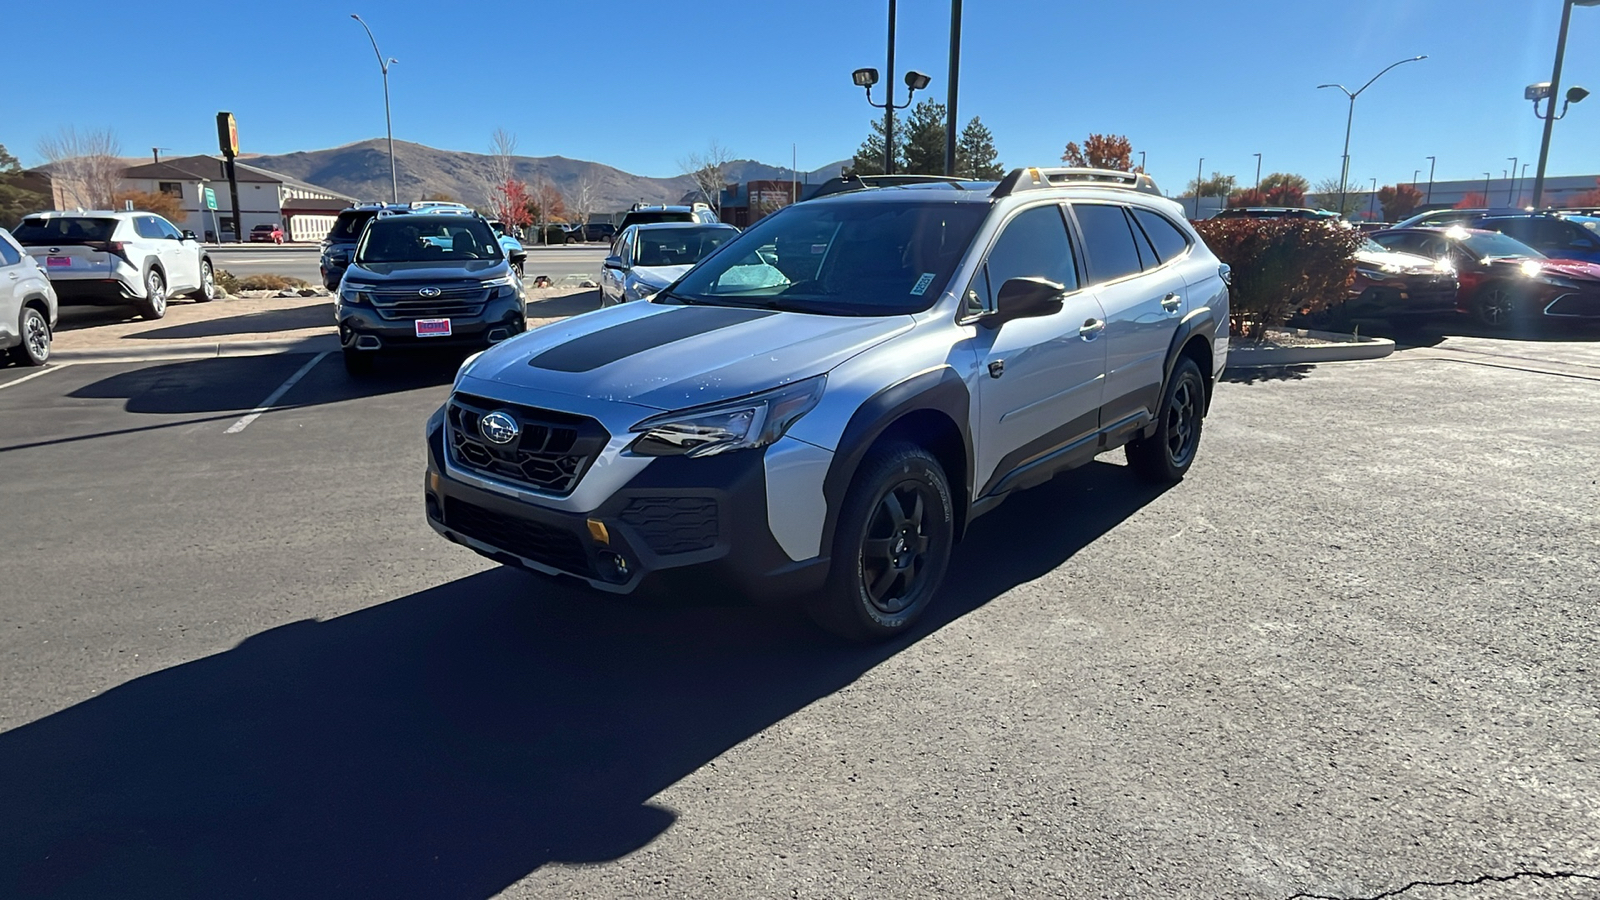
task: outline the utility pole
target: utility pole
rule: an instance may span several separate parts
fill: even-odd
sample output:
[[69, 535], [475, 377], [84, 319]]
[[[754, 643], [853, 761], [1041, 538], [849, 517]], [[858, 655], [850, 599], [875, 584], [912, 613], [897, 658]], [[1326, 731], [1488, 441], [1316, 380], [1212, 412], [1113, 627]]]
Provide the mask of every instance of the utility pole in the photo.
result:
[[896, 0], [889, 0], [888, 7], [887, 88], [890, 95], [885, 107], [884, 170], [885, 175], [894, 174], [894, 109], [893, 96], [895, 53], [896, 13]]
[[950, 176], [956, 175], [957, 159], [957, 131], [958, 121], [957, 110], [962, 13], [962, 0], [952, 0], [951, 11], [949, 64], [949, 83], [947, 91], [947, 129], [945, 155], [945, 175]]

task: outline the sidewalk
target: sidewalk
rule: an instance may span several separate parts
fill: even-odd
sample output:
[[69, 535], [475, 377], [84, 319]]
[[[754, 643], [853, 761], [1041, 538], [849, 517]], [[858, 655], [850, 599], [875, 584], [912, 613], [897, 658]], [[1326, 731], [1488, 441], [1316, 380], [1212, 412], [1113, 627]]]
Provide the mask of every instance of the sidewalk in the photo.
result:
[[[204, 304], [182, 299], [172, 300], [164, 317], [153, 322], [137, 318], [131, 309], [119, 307], [63, 307], [53, 343], [52, 361], [60, 363], [260, 355], [287, 352], [315, 352], [338, 349], [333, 302], [329, 297], [279, 297], [244, 299], [231, 296]], [[598, 308], [599, 291], [555, 288], [528, 290], [530, 329]]]

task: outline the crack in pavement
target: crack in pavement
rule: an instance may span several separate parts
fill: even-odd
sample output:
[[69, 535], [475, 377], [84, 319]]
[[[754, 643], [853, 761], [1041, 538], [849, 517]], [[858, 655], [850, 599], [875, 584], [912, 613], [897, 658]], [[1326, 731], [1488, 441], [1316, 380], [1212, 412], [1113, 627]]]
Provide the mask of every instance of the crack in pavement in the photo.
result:
[[1600, 882], [1600, 875], [1568, 871], [1545, 872], [1541, 871], [1518, 871], [1508, 875], [1484, 875], [1471, 879], [1440, 882], [1424, 881], [1414, 881], [1402, 887], [1366, 897], [1344, 897], [1301, 892], [1290, 896], [1287, 900], [1382, 900], [1399, 896], [1417, 887], [1460, 887], [1510, 882], [1525, 878], [1546, 880], [1579, 879]]

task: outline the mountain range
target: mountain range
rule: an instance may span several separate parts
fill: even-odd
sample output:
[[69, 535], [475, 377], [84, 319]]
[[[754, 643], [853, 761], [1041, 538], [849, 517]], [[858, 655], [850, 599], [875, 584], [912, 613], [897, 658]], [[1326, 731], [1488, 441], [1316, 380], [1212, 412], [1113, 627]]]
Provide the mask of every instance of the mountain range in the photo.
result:
[[[635, 203], [676, 203], [694, 187], [688, 175], [660, 178], [634, 175], [603, 164], [558, 156], [536, 157], [517, 156], [512, 158], [515, 177], [531, 185], [545, 179], [570, 198], [582, 179], [591, 177], [598, 200], [597, 213], [625, 209]], [[374, 139], [328, 149], [273, 155], [241, 155], [242, 162], [364, 200], [383, 199], [390, 195], [389, 159], [385, 140]], [[415, 143], [395, 141], [394, 152], [399, 193], [403, 200], [441, 194], [472, 205], [484, 203], [488, 192], [492, 157], [484, 154], [439, 149]], [[728, 163], [725, 170], [729, 183], [768, 179], [789, 181], [792, 170], [743, 159]], [[842, 160], [809, 172], [797, 173], [801, 183], [815, 183], [836, 176], [850, 160]]]

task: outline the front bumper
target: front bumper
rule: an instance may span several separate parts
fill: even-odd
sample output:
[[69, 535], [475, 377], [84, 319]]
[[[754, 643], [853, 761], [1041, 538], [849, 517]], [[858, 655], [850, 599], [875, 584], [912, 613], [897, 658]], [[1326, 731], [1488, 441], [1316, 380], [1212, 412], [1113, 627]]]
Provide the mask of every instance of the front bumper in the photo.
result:
[[1455, 277], [1441, 274], [1399, 276], [1379, 281], [1358, 277], [1347, 310], [1354, 315], [1387, 316], [1427, 316], [1452, 314], [1457, 311], [1459, 286]]
[[781, 548], [769, 529], [763, 453], [746, 451], [699, 459], [658, 457], [591, 511], [575, 512], [541, 506], [454, 476], [446, 458], [446, 425], [442, 408], [427, 422], [428, 462], [424, 507], [429, 524], [444, 537], [497, 561], [611, 593], [663, 598], [740, 597], [775, 603], [820, 589], [827, 573], [827, 557], [794, 562]]
[[450, 316], [451, 332], [450, 336], [417, 337], [414, 318], [385, 318], [372, 307], [341, 303], [337, 306], [339, 336], [343, 347], [367, 350], [387, 350], [445, 348], [483, 348], [526, 331], [526, 320], [523, 302], [517, 298], [488, 301], [480, 313], [474, 316]]

